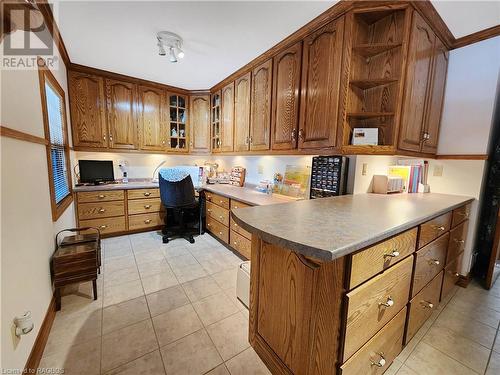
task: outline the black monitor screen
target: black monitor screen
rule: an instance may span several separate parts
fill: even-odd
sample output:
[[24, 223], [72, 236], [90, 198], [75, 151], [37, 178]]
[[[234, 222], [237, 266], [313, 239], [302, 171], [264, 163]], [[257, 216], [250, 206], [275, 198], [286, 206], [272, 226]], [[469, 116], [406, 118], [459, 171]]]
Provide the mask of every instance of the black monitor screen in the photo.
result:
[[114, 181], [113, 161], [80, 160], [79, 159], [80, 183], [90, 183], [103, 182]]

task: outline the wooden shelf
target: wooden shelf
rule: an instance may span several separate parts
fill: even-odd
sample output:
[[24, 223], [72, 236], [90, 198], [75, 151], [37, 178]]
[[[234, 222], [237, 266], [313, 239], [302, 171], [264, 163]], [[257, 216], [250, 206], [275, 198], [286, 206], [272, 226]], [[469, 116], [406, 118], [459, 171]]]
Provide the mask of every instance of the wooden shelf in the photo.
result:
[[395, 145], [347, 145], [343, 147], [343, 151], [347, 154], [357, 154], [355, 155], [362, 154], [394, 154], [395, 150]]
[[372, 57], [377, 55], [399, 47], [403, 44], [399, 43], [387, 43], [389, 44], [381, 43], [375, 44], [360, 44], [352, 47], [353, 51], [362, 56], [367, 58]]
[[351, 118], [364, 118], [383, 117], [389, 117], [394, 116], [394, 112], [349, 112], [351, 113], [347, 113], [347, 116]]
[[396, 79], [369, 79], [367, 80], [352, 80], [351, 79], [350, 84], [364, 90], [364, 89], [368, 89], [380, 86], [388, 85], [391, 84], [396, 83], [399, 81]]

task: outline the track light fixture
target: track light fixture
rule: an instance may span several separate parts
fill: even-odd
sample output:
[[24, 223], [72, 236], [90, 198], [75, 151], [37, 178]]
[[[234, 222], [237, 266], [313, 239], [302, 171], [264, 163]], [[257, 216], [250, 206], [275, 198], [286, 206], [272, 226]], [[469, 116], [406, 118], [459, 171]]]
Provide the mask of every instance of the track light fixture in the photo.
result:
[[182, 47], [183, 42], [182, 38], [178, 35], [167, 31], [162, 31], [157, 33], [157, 37], [159, 52], [160, 57], [166, 55], [167, 48], [169, 52], [169, 61], [175, 64], [178, 60], [178, 58], [182, 59], [185, 55]]

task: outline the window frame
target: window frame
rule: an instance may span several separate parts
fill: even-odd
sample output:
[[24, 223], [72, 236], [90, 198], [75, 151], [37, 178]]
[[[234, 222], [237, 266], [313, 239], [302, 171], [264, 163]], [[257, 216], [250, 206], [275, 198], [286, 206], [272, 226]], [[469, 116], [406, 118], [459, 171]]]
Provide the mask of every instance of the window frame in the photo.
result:
[[[38, 57], [38, 67], [40, 90], [45, 138], [46, 140], [46, 153], [48, 173], [51, 209], [53, 222], [57, 221], [73, 201], [73, 194], [71, 170], [70, 157], [69, 153], [70, 151], [67, 122], [66, 97], [64, 91], [52, 73], [47, 67], [44, 60]], [[54, 182], [54, 176], [52, 164], [52, 153], [51, 155], [52, 144], [50, 138], [50, 129], [45, 86], [46, 82], [62, 99], [62, 125], [64, 154], [67, 171], [68, 194], [56, 204], [56, 198]]]

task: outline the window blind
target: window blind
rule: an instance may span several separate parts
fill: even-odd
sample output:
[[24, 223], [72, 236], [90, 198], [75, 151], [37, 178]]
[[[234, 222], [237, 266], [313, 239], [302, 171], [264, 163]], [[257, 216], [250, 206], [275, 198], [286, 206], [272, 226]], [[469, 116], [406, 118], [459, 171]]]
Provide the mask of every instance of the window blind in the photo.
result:
[[52, 176], [55, 194], [55, 203], [58, 204], [69, 194], [70, 194], [66, 161], [64, 138], [64, 123], [63, 98], [53, 89], [51, 85], [46, 82], [45, 86], [47, 113], [49, 125], [50, 145], [50, 151], [52, 170]]

